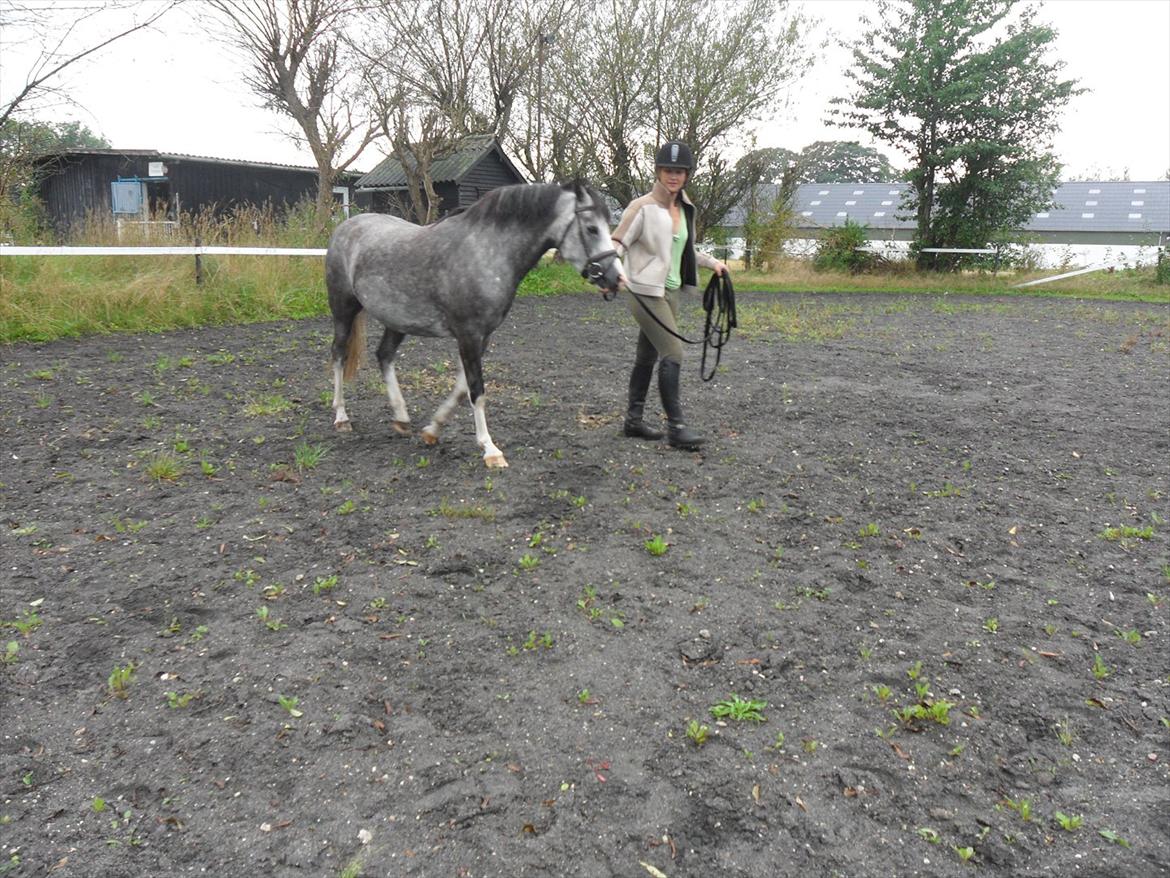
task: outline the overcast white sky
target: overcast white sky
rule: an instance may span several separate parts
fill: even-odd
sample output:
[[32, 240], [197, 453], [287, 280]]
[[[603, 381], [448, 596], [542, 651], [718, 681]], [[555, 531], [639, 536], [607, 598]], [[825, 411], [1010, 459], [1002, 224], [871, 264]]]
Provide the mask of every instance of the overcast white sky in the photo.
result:
[[[261, 106], [240, 82], [239, 63], [227, 48], [208, 38], [194, 19], [201, 0], [191, 0], [191, 9], [170, 14], [154, 31], [137, 33], [117, 43], [57, 82], [77, 105], [59, 104], [38, 113], [45, 120], [77, 119], [105, 137], [114, 146], [311, 166], [311, 156], [282, 134], [283, 120]], [[1064, 116], [1054, 149], [1065, 164], [1065, 176], [1111, 176], [1126, 173], [1134, 180], [1160, 180], [1170, 166], [1170, 0], [1042, 0], [1040, 19], [1058, 29], [1055, 55], [1067, 63], [1066, 73], [1091, 91], [1074, 99]], [[789, 96], [789, 105], [775, 121], [759, 129], [758, 145], [798, 149], [818, 139], [866, 139], [858, 133], [824, 124], [829, 99], [847, 91], [843, 73], [850, 60], [847, 51], [830, 44], [804, 81]], [[818, 35], [834, 34], [849, 40], [858, 35], [860, 16], [873, 5], [867, 0], [804, 0], [806, 12], [823, 20]], [[5, 102], [23, 84], [29, 58], [11, 44], [14, 33], [0, 33], [0, 102]], [[372, 149], [357, 164], [362, 171], [372, 168], [382, 156]], [[871, 142], [899, 164], [903, 161], [883, 145]]]

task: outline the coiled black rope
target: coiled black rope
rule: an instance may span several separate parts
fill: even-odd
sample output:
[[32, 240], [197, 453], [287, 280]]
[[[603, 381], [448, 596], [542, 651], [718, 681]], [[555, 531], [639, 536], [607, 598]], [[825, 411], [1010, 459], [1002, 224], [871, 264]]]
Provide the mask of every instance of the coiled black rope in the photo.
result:
[[[637, 294], [633, 294], [635, 299], [652, 319], [672, 336], [687, 344], [703, 344], [700, 366], [700, 378], [705, 382], [712, 380], [720, 362], [723, 348], [731, 336], [731, 330], [737, 326], [734, 289], [729, 272], [725, 270], [721, 275], [713, 273], [703, 293], [703, 307], [706, 313], [704, 332], [702, 339], [689, 339], [662, 323]], [[715, 360], [710, 372], [706, 373], [706, 363], [709, 349], [715, 349]]]

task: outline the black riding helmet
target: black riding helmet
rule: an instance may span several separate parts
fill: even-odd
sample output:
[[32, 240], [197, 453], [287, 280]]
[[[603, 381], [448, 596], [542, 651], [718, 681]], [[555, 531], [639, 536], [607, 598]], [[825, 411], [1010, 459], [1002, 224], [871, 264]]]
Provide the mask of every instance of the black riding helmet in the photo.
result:
[[655, 163], [656, 167], [676, 168], [686, 170], [689, 174], [693, 171], [694, 165], [693, 155], [690, 148], [685, 142], [674, 140], [664, 143], [658, 150]]

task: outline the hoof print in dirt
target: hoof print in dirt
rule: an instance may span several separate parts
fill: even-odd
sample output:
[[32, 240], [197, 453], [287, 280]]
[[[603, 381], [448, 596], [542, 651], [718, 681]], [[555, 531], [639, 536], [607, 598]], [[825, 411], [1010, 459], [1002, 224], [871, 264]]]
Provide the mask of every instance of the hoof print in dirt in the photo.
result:
[[687, 665], [709, 665], [717, 663], [721, 656], [722, 648], [718, 641], [705, 631], [692, 638], [679, 641], [677, 645], [680, 654]]

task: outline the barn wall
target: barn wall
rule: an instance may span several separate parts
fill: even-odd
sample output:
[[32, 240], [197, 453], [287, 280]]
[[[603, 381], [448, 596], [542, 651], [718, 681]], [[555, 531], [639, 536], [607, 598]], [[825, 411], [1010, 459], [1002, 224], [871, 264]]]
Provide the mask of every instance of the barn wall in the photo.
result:
[[504, 164], [497, 153], [493, 149], [467, 172], [459, 183], [458, 206], [465, 209], [493, 189], [522, 182]]
[[62, 231], [82, 221], [88, 213], [109, 216], [111, 209], [110, 183], [121, 177], [146, 176], [146, 160], [141, 161], [141, 172], [135, 158], [118, 155], [82, 155], [78, 156], [63, 156], [45, 168], [47, 175], [42, 179], [39, 194], [55, 227]]
[[89, 213], [108, 217], [111, 212], [110, 184], [120, 177], [148, 178], [150, 163], [161, 161], [167, 166], [166, 182], [158, 190], [167, 193], [173, 207], [175, 195], [182, 213], [195, 213], [207, 209], [224, 212], [240, 205], [287, 207], [302, 199], [314, 200], [317, 192], [317, 173], [310, 169], [279, 168], [160, 155], [152, 152], [117, 154], [66, 154], [46, 162], [39, 192], [53, 225], [62, 233], [80, 222]]
[[315, 200], [317, 191], [317, 173], [310, 171], [226, 164], [188, 159], [172, 159], [166, 161], [172, 192], [178, 194], [181, 211], [194, 213], [207, 209], [222, 211], [243, 205], [288, 207], [303, 199]]

